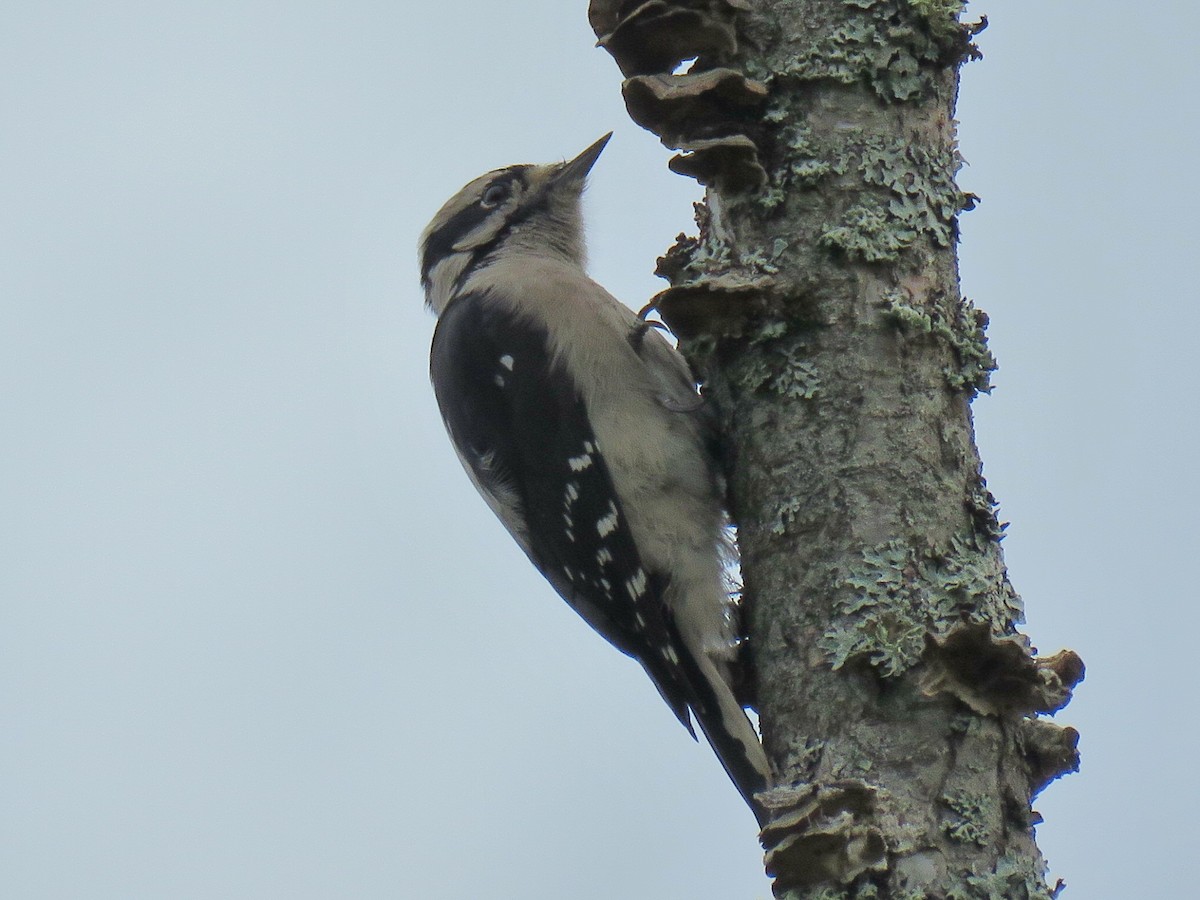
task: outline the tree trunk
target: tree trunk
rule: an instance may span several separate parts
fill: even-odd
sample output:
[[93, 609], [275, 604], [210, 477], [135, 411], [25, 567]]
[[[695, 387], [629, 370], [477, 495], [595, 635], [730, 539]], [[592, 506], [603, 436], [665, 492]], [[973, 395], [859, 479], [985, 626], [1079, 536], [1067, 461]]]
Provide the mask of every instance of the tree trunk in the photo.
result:
[[1019, 631], [1021, 601], [1008, 581], [1000, 546], [1002, 532], [974, 444], [970, 402], [996, 366], [983, 338], [987, 317], [959, 295], [955, 217], [973, 201], [958, 190], [954, 111], [960, 65], [977, 54], [970, 39], [982, 27], [960, 24], [960, 0], [591, 0], [591, 24], [626, 76], [623, 90], [631, 116], [681, 153], [670, 167], [707, 185], [706, 202], [697, 206], [698, 238], [680, 238], [658, 265], [671, 285], [656, 301], [724, 416], [731, 495], [741, 551], [748, 650], [763, 738], [778, 780], [765, 799], [775, 818], [762, 832], [777, 896], [793, 898], [1050, 898], [1033, 832], [1032, 798], [1054, 777], [1077, 768], [1076, 733], [1035, 718], [1064, 706], [1083, 666], [1071, 651], [1040, 660]]

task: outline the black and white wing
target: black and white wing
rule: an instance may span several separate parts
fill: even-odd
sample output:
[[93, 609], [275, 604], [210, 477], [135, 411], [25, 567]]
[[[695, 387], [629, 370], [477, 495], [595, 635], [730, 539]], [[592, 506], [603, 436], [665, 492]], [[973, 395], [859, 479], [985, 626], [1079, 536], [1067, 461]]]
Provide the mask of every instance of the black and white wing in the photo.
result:
[[681, 661], [673, 649], [682, 645], [664, 597], [669, 574], [647, 570], [639, 555], [578, 388], [564, 365], [551, 358], [546, 330], [528, 318], [515, 316], [480, 294], [468, 294], [453, 301], [439, 317], [431, 355], [431, 377], [443, 419], [462, 462], [482, 495], [537, 567], [566, 601], [616, 648], [640, 661], [680, 721], [692, 732], [688, 707], [696, 703], [696, 674], [689, 671], [691, 660]]

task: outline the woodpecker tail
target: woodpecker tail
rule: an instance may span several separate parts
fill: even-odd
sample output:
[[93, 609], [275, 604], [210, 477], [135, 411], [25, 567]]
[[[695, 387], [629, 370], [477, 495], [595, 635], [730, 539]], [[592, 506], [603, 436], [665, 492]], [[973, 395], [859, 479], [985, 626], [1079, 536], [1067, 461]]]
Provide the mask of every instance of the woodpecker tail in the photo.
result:
[[771, 781], [770, 768], [759, 736], [725, 680], [718, 665], [705, 655], [695, 659], [694, 700], [688, 704], [696, 720], [729, 777], [754, 814], [760, 827], [766, 823], [766, 811], [754, 795], [769, 789]]

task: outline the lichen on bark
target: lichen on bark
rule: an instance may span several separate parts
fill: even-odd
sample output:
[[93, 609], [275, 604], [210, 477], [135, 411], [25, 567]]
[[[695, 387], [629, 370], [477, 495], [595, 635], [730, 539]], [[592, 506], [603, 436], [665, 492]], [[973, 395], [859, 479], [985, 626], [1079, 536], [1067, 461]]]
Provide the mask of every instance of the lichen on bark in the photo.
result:
[[[792, 898], [1041, 898], [1053, 896], [1034, 837], [1032, 799], [1050, 780], [1077, 767], [1076, 733], [1036, 717], [1064, 706], [1084, 669], [1070, 650], [1042, 661], [1019, 630], [1023, 611], [999, 548], [1003, 530], [976, 451], [970, 405], [997, 366], [985, 340], [986, 316], [960, 294], [956, 256], [957, 218], [975, 199], [958, 188], [954, 113], [960, 64], [978, 55], [971, 38], [983, 25], [962, 23], [962, 0], [593, 0], [593, 25], [628, 77], [624, 92], [635, 119], [682, 153], [671, 165], [707, 185], [706, 201], [697, 207], [698, 236], [681, 237], [658, 263], [670, 286], [655, 299], [723, 418], [732, 509], [738, 528], [749, 642], [763, 737], [778, 780], [763, 800], [773, 817], [762, 834], [777, 896]], [[672, 75], [679, 61], [693, 58], [687, 74]]]

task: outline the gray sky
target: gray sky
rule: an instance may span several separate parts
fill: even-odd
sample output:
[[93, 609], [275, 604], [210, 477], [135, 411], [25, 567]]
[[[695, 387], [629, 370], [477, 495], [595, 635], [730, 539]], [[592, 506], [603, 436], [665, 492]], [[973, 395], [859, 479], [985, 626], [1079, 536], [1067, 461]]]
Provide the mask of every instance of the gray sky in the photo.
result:
[[[583, 2], [152, 2], [0, 2], [0, 810], [0, 896], [16, 898], [691, 898], [769, 897], [750, 818], [707, 749], [692, 744], [636, 666], [595, 638], [538, 577], [471, 489], [444, 437], [425, 378], [432, 321], [422, 309], [413, 244], [429, 217], [464, 181], [501, 164], [566, 158], [615, 127], [588, 198], [594, 276], [635, 307], [658, 289], [653, 260], [689, 222], [696, 185], [665, 170], [666, 151], [624, 116], [615, 64], [592, 44]], [[1132, 7], [1107, 0], [972, 4], [993, 23], [980, 40], [988, 59], [967, 67], [960, 104], [965, 187], [984, 199], [963, 221], [963, 291], [991, 314], [998, 390], [975, 405], [987, 477], [1011, 526], [1005, 549], [1036, 645], [1077, 649], [1090, 670], [1062, 720], [1081, 729], [1084, 769], [1042, 795], [1040, 843], [1073, 898], [1186, 897], [1195, 845], [1197, 480], [1195, 227], [1200, 11], [1182, 0]]]

